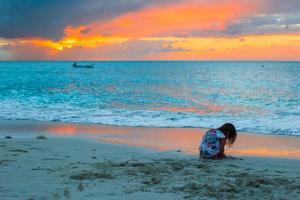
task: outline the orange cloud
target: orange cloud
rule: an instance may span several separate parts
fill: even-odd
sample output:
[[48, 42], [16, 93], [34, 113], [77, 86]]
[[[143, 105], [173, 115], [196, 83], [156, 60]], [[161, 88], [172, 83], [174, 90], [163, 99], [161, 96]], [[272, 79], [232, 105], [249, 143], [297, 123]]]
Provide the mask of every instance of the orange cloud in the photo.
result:
[[[128, 37], [164, 36], [187, 36], [195, 34], [198, 32], [210, 30], [224, 30], [227, 23], [233, 20], [245, 15], [254, 9], [253, 5], [246, 4], [239, 1], [234, 2], [222, 1], [211, 3], [205, 3], [193, 0], [176, 3], [178, 4], [167, 5], [163, 7], [154, 7], [125, 14], [111, 21], [103, 22], [102, 21], [89, 24], [90, 29], [85, 35], [104, 35]], [[82, 30], [86, 29], [85, 25], [80, 27], [68, 27], [65, 32], [69, 35], [83, 36]]]
[[186, 38], [176, 37], [148, 37], [136, 39], [108, 36], [93, 36], [81, 38], [77, 37], [68, 37], [56, 42], [49, 40], [35, 39], [6, 41], [9, 45], [9, 51], [14, 54], [13, 59], [26, 59], [29, 55], [28, 59], [67, 59], [72, 60], [76, 59], [105, 60], [167, 60], [300, 60], [300, 34], [271, 34], [269, 35], [252, 35], [240, 37], [190, 37]]
[[[176, 48], [188, 49], [191, 51], [181, 52], [162, 52], [158, 55], [155, 55], [156, 59], [169, 59], [198, 60], [272, 60], [300, 60], [300, 42], [299, 40], [300, 34], [271, 34], [269, 35], [252, 35], [240, 37], [198, 37], [179, 39], [173, 42], [172, 45]], [[152, 59], [151, 55], [148, 59]]]
[[65, 28], [65, 37], [57, 41], [36, 38], [30, 39], [21, 39], [9, 41], [4, 40], [0, 42], [0, 47], [10, 44], [10, 52], [14, 59], [22, 58], [26, 60], [26, 53], [31, 52], [31, 59], [37, 58], [42, 59], [62, 59], [123, 60], [141, 60], [145, 59], [154, 60], [250, 60], [299, 60], [300, 50], [300, 33], [282, 33], [263, 35], [225, 36], [213, 36], [207, 34], [215, 31], [219, 33], [226, 29], [226, 26], [234, 20], [242, 19], [243, 17], [255, 12], [258, 6], [254, 6], [247, 1], [210, 1], [208, 4], [203, 1], [188, 0], [173, 4], [166, 4], [162, 7], [148, 7], [144, 9], [124, 14], [114, 19], [106, 21], [96, 21], [92, 23], [76, 27], [69, 26]]

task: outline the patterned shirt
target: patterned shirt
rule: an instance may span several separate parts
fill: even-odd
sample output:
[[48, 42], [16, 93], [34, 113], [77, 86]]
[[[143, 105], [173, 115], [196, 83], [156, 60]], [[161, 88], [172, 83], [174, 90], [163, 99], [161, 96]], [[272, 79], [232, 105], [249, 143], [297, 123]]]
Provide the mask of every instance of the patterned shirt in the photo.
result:
[[210, 129], [212, 130], [208, 130], [203, 137], [202, 141], [199, 146], [200, 155], [205, 158], [212, 158], [216, 156], [220, 151], [220, 140], [221, 138], [225, 138], [225, 136], [222, 131], [218, 130]]

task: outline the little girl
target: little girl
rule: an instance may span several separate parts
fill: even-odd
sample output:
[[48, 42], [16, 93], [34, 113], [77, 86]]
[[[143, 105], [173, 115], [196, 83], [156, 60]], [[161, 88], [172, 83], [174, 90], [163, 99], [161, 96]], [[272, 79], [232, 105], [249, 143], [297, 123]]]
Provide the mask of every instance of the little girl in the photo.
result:
[[235, 142], [237, 135], [236, 130], [233, 124], [229, 123], [225, 123], [220, 127], [216, 129], [211, 129], [207, 131], [203, 137], [202, 141], [199, 146], [200, 157], [203, 158], [208, 159], [212, 159], [221, 158], [225, 157], [224, 150], [224, 149], [226, 142], [229, 146], [231, 145]]

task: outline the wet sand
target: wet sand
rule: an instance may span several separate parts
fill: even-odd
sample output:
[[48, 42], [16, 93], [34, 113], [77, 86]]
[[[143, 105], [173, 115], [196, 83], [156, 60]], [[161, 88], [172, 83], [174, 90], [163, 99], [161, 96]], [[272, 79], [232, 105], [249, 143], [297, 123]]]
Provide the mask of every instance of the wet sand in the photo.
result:
[[[197, 155], [199, 142], [207, 129], [203, 128], [164, 128], [142, 127], [134, 127], [112, 126], [92, 124], [69, 123], [49, 122], [19, 121], [0, 121], [0, 138], [9, 135], [19, 138], [30, 137], [35, 137], [42, 134], [51, 136], [68, 137], [75, 137], [91, 139], [105, 142], [114, 143], [153, 149], [153, 150], [166, 151], [181, 151], [189, 155]], [[293, 158], [300, 159], [300, 136], [290, 136], [252, 133], [238, 132], [238, 137], [236, 143], [230, 148], [226, 148], [226, 153], [230, 155], [239, 156], [273, 157], [284, 158]]]

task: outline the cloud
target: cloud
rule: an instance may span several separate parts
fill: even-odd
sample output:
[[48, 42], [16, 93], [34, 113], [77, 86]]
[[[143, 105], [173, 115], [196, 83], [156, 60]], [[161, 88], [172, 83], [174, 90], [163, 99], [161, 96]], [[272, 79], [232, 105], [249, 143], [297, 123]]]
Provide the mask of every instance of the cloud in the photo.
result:
[[82, 34], [86, 34], [91, 31], [91, 28], [90, 27], [86, 27], [86, 28], [80, 30], [81, 35]]
[[113, 38], [101, 41], [96, 39], [97, 45], [86, 45], [80, 41], [74, 43], [69, 47], [60, 48], [61, 44], [57, 44], [47, 40], [24, 40], [20, 41], [16, 40], [6, 42], [2, 40], [2, 49], [0, 46], [0, 58], [14, 60], [106, 60], [156, 60], [160, 59], [179, 60], [196, 60], [201, 59], [205, 60], [212, 59], [247, 59], [264, 60], [268, 59], [277, 60], [299, 60], [300, 50], [298, 34], [276, 34], [274, 35], [257, 35], [237, 37], [206, 37], [202, 38], [198, 37], [190, 38], [151, 38], [139, 39], [117, 40]]
[[[298, 41], [300, 30], [300, 0], [294, 0], [164, 0], [128, 0], [124, 1], [102, 0], [0, 0], [0, 59], [96, 59], [113, 60], [183, 58], [225, 58], [221, 53], [230, 57], [228, 50], [240, 53], [238, 50], [242, 49], [241, 54], [260, 56], [255, 54], [261, 42], [268, 44], [265, 50], [269, 50], [279, 57], [284, 56], [289, 58], [288, 49], [294, 48], [293, 53], [299, 53], [298, 43], [288, 40], [291, 36], [294, 41]], [[285, 49], [286, 54], [282, 55], [279, 53], [280, 49]], [[267, 36], [262, 39], [257, 43], [258, 36]], [[172, 38], [176, 38], [179, 40], [170, 42]], [[276, 51], [268, 48], [273, 45]], [[186, 44], [180, 43], [187, 40]], [[250, 36], [256, 36], [251, 40]], [[279, 42], [280, 48], [276, 46]], [[150, 42], [147, 38], [152, 38]]]
[[[150, 36], [180, 36], [178, 37], [247, 34], [262, 34], [268, 32], [292, 32], [299, 31], [300, 17], [300, 0], [225, 0], [221, 1], [213, 0], [132, 0], [123, 1], [102, 0], [0, 0], [0, 37], [5, 38], [46, 38], [54, 40], [61, 39], [64, 35], [67, 27], [72, 27], [87, 26], [79, 31], [79, 34], [84, 35], [94, 34], [103, 35], [111, 35], [139, 37]], [[283, 19], [277, 22], [278, 16]]]
[[130, 39], [125, 41], [119, 42], [104, 42], [97, 44], [99, 45], [89, 47], [83, 46], [80, 43], [76, 44], [70, 48], [64, 48], [61, 50], [56, 49], [51, 46], [51, 43], [47, 46], [44, 44], [49, 41], [42, 42], [42, 40], [34, 41], [23, 41], [21, 42], [17, 40], [13, 41], [10, 43], [0, 46], [0, 53], [2, 53], [2, 59], [17, 60], [100, 60], [136, 60], [145, 59], [149, 56], [154, 56], [162, 53], [183, 52], [188, 52], [189, 50], [185, 48], [173, 46], [173, 41], [155, 40]]
[[[106, 21], [96, 21], [90, 25], [92, 28], [88, 35], [90, 36], [101, 35], [131, 37], [154, 37], [177, 36], [182, 37], [197, 36], [201, 35], [201, 36], [224, 30], [227, 24], [234, 19], [239, 18], [249, 13], [252, 9], [252, 7], [244, 3], [229, 1], [207, 1], [186, 0], [176, 3], [166, 5], [168, 6], [158, 7], [152, 7], [121, 15], [112, 20]], [[77, 27], [71, 27], [66, 31], [75, 35], [80, 35], [80, 29]]]
[[66, 59], [71, 60], [75, 59], [94, 60], [98, 59], [111, 60], [135, 60], [146, 59], [149, 55], [153, 56], [161, 53], [170, 52], [179, 52], [190, 51], [184, 48], [178, 47], [173, 47], [172, 42], [168, 41], [157, 40], [153, 41], [154, 40], [148, 40], [132, 39], [121, 43], [107, 44], [98, 45], [97, 47], [93, 48], [86, 48], [78, 46], [71, 48], [67, 48], [60, 52], [56, 55], [56, 59]]
[[224, 31], [225, 35], [234, 35], [255, 34], [279, 33], [284, 33], [299, 32], [300, 30], [300, 15], [290, 14], [270, 14], [268, 15], [258, 15], [234, 21], [229, 24], [228, 25]]
[[[19, 43], [15, 44], [10, 44], [0, 47], [0, 58], [3, 57], [2, 59], [5, 60], [47, 60], [52, 58], [53, 56], [53, 49], [50, 48], [45, 46], [41, 46], [29, 44], [22, 44]], [[5, 52], [6, 53], [1, 55], [1, 51]]]
[[152, 6], [157, 4], [161, 5], [172, 0], [155, 0], [151, 1], [145, 0], [132, 0], [122, 1], [100, 0], [0, 0], [0, 37], [7, 38], [18, 38], [35, 37], [57, 39], [61, 38], [64, 34], [64, 28], [70, 25], [76, 26], [88, 23], [94, 20], [108, 20], [128, 12], [140, 9], [148, 6]]
[[10, 52], [4, 49], [2, 49], [1, 45], [0, 48], [0, 60], [7, 60], [11, 59], [11, 57]]
[[227, 24], [226, 29], [218, 34], [225, 35], [245, 35], [258, 34], [281, 33], [294, 33], [300, 31], [300, 0], [244, 0], [258, 5], [256, 9], [251, 14], [238, 19], [233, 20]]
[[187, 52], [191, 50], [180, 47], [174, 47], [170, 44], [167, 45], [155, 51], [158, 53], [161, 52]]
[[[183, 0], [169, 5], [160, 7], [153, 7], [142, 9], [138, 9], [133, 12], [123, 14], [111, 20], [105, 21], [95, 21], [88, 25], [93, 28], [86, 34], [92, 36], [99, 35], [131, 37], [164, 37], [168, 36], [179, 37], [198, 37], [221, 36], [243, 35], [272, 33], [295, 32], [299, 31], [300, 17], [300, 4], [298, 0], [287, 0], [287, 2], [279, 0], [226, 0], [222, 1], [210, 0]], [[68, 31], [73, 35], [78, 36], [82, 35], [81, 29], [77, 27], [69, 27]]]
[[[282, 14], [287, 13], [298, 12], [299, 14], [300, 5], [300, 1], [298, 0], [254, 0], [254, 3], [260, 4], [261, 6], [261, 11], [265, 13], [266, 14], [271, 14], [269, 13], [275, 14], [273, 13]], [[250, 1], [252, 0], [247, 0]]]

